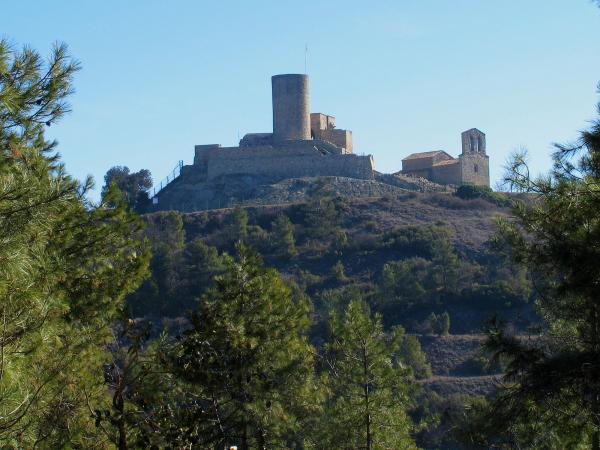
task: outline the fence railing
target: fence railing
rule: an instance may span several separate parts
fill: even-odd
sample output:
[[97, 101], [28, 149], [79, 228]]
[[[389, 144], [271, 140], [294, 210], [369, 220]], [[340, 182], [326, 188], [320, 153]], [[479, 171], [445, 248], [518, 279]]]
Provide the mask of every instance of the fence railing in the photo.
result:
[[183, 162], [181, 159], [177, 164], [175, 168], [162, 180], [161, 180], [160, 184], [154, 186], [152, 194], [152, 197], [154, 197], [164, 188], [173, 181], [181, 174], [181, 170], [183, 166]]

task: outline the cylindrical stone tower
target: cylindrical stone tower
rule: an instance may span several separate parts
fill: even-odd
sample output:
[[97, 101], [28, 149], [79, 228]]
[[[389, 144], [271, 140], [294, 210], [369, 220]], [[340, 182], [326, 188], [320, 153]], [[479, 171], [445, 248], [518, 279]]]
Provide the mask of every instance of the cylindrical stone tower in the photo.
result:
[[302, 74], [284, 74], [272, 76], [273, 127], [274, 141], [295, 140], [311, 140], [310, 121], [309, 90], [308, 75]]

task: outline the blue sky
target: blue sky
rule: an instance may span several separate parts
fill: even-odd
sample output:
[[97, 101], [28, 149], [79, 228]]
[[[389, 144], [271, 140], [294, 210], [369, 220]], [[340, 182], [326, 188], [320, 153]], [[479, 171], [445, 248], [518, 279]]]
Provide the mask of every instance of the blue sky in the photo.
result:
[[388, 172], [400, 170], [402, 158], [412, 152], [442, 149], [456, 156], [460, 150], [460, 132], [475, 126], [486, 133], [493, 184], [501, 175], [504, 162], [513, 149], [527, 147], [535, 170], [546, 171], [550, 166], [551, 142], [573, 139], [594, 117], [598, 96], [596, 89], [600, 76], [600, 9], [588, 0], [488, 0], [302, 1], [113, 1], [8, 2], [0, 0], [0, 34], [17, 44], [28, 44], [48, 55], [52, 42], [64, 40], [83, 67], [75, 79], [76, 93], [71, 100], [73, 112], [50, 130], [71, 173], [80, 178], [91, 173], [100, 188], [105, 171], [113, 165], [126, 165], [133, 170], [148, 168], [158, 182], [181, 160], [190, 165], [195, 144], [216, 143], [233, 146], [244, 133], [272, 131], [270, 76], [278, 73], [304, 73], [305, 48], [308, 44], [308, 72], [311, 78], [311, 110], [335, 115], [338, 127], [353, 130], [355, 153], [373, 153], [377, 170]]

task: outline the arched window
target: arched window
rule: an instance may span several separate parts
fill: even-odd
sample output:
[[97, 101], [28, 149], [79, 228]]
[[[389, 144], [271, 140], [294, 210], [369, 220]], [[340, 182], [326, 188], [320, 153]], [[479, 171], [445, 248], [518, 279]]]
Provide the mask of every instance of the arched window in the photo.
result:
[[484, 148], [481, 136], [479, 136], [478, 139], [478, 152], [484, 152]]
[[475, 137], [472, 135], [470, 135], [470, 151], [472, 152], [476, 152], [476, 144]]
[[474, 173], [478, 173], [478, 166], [476, 163], [474, 166]]

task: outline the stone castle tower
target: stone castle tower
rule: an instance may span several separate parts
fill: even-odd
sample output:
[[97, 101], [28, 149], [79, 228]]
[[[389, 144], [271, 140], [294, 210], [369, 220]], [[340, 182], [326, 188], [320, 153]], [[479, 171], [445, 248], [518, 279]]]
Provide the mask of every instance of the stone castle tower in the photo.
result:
[[280, 142], [290, 140], [311, 140], [311, 134], [309, 84], [308, 75], [302, 74], [284, 74], [272, 76], [273, 129], [273, 138], [274, 142]]

